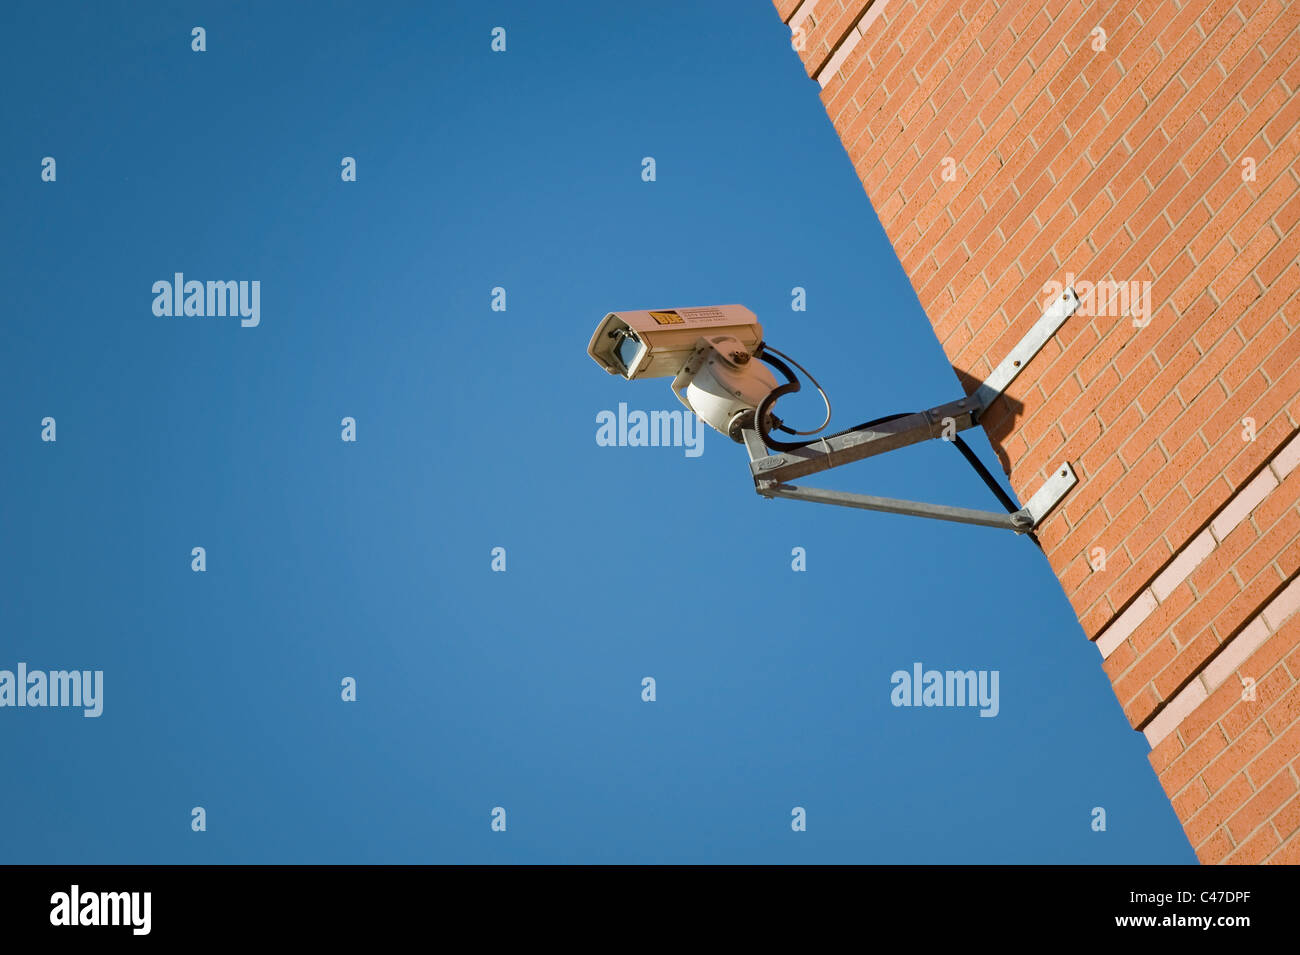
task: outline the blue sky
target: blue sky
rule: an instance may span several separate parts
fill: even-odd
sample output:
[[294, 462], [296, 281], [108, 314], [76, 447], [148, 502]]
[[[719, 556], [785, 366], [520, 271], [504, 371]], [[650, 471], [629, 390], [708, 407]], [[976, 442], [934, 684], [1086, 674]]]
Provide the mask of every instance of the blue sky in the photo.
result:
[[[6, 4], [0, 16], [6, 145], [0, 158], [8, 309], [1, 359], [0, 668], [103, 670], [103, 716], [56, 708], [0, 708], [2, 863], [351, 862], [1195, 862], [1182, 830], [1047, 563], [1028, 541], [1004, 532], [756, 497], [741, 448], [709, 431], [699, 458], [675, 448], [598, 447], [601, 410], [676, 408], [665, 379], [629, 383], [603, 373], [584, 350], [605, 311], [740, 302], [758, 313], [768, 340], [806, 365], [830, 391], [840, 425], [960, 397], [961, 390], [774, 10], [765, 3], [470, 3], [398, 5]], [[953, 448], [933, 442], [807, 483], [995, 510], [998, 506]], [[999, 671], [1000, 713], [890, 705], [892, 672], [924, 667]], [[261, 321], [153, 315], [151, 285], [178, 272], [195, 280], [259, 280]], [[819, 421], [815, 393], [781, 400], [789, 421]], [[340, 181], [341, 157], [356, 157], [357, 182]], [[191, 51], [191, 27], [205, 27], [207, 52]], [[207, 571], [191, 572], [192, 547], [206, 548]], [[357, 680], [357, 702], [339, 699], [343, 677]], [[807, 312], [791, 310], [792, 287], [807, 289]], [[357, 441], [340, 440], [342, 417], [357, 420]], [[507, 571], [491, 571], [492, 548], [506, 547]], [[56, 158], [57, 181], [40, 181], [44, 156]], [[57, 442], [40, 440], [44, 417], [56, 418]], [[506, 28], [506, 52], [489, 50], [495, 26]], [[807, 831], [791, 830], [792, 807], [806, 809]], [[206, 809], [207, 831], [191, 831], [194, 806]], [[805, 548], [807, 572], [792, 571], [792, 548]], [[1107, 810], [1106, 832], [1090, 829], [1095, 806]], [[506, 312], [489, 307], [496, 286], [507, 289]], [[657, 700], [641, 701], [644, 676], [656, 679]], [[496, 806], [507, 810], [506, 832], [489, 827]], [[996, 466], [981, 431], [966, 436]]]

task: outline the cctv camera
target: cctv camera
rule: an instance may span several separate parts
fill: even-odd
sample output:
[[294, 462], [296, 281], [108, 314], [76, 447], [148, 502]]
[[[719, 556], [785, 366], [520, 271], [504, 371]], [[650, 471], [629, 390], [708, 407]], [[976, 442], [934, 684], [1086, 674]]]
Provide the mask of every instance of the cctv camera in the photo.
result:
[[[756, 490], [764, 497], [784, 497], [1010, 529], [1019, 534], [1031, 530], [1077, 481], [1067, 462], [1020, 508], [973, 452], [948, 426], [955, 423], [957, 430], [978, 426], [982, 415], [1078, 306], [1078, 296], [1068, 287], [972, 395], [925, 410], [878, 417], [833, 434], [823, 434], [831, 419], [831, 403], [824, 389], [801, 364], [763, 340], [763, 330], [752, 312], [740, 305], [607, 313], [591, 338], [587, 353], [608, 372], [625, 378], [672, 377], [672, 392], [702, 421], [746, 447]], [[941, 436], [955, 445], [1007, 509], [1005, 514], [794, 486], [789, 480]], [[771, 412], [779, 398], [802, 390], [796, 368], [822, 396], [827, 415], [814, 430], [795, 430]], [[804, 440], [775, 438], [775, 430]], [[779, 384], [768, 365], [785, 379]]]
[[610, 373], [630, 379], [673, 376], [672, 390], [681, 402], [710, 426], [740, 443], [743, 429], [755, 427], [754, 410], [777, 386], [777, 380], [763, 364], [754, 360], [762, 340], [762, 328], [753, 313], [742, 305], [619, 312], [609, 313], [598, 326], [589, 344], [588, 354]]
[[589, 344], [588, 352], [608, 373], [621, 375], [629, 379], [676, 376], [695, 349], [700, 336], [728, 335], [738, 340], [744, 349], [751, 350], [761, 341], [763, 329], [750, 309], [737, 305], [715, 307], [616, 312], [609, 313], [598, 327]]

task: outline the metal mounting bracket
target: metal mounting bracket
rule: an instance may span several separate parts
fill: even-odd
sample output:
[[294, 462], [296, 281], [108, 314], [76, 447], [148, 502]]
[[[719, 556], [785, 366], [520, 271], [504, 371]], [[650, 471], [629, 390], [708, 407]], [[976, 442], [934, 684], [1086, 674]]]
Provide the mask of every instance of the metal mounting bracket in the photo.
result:
[[1037, 526], [1045, 517], [1078, 482], [1076, 475], [1068, 462], [1063, 462], [1055, 468], [1054, 472], [1023, 506], [1020, 513], [1026, 513], [1032, 521], [1032, 526]]
[[1022, 534], [1032, 531], [1078, 481], [1069, 463], [1064, 461], [1020, 509], [1010, 514], [791, 485], [788, 481], [933, 438], [945, 438], [978, 424], [982, 414], [1008, 387], [1057, 330], [1078, 309], [1079, 299], [1073, 288], [1066, 288], [972, 395], [924, 411], [828, 436], [793, 451], [770, 453], [756, 430], [746, 429], [742, 433], [757, 494], [770, 498], [785, 498], [1000, 528]]
[[1047, 309], [1015, 347], [989, 375], [973, 395], [978, 407], [978, 414], [982, 414], [1008, 387], [1050, 338], [1079, 307], [1079, 299], [1073, 288], [1067, 287]]
[[1077, 482], [1077, 478], [1067, 461], [1057, 467], [1053, 474], [1020, 510], [1009, 514], [996, 512], [791, 485], [760, 480], [756, 485], [757, 494], [769, 498], [777, 497], [821, 503], [1005, 529], [1020, 535], [1033, 530]]
[[777, 497], [843, 506], [1011, 530], [1019, 535], [1033, 529], [1031, 519], [1022, 511], [1011, 514], [859, 494], [782, 484], [758, 486], [758, 494], [770, 498]]

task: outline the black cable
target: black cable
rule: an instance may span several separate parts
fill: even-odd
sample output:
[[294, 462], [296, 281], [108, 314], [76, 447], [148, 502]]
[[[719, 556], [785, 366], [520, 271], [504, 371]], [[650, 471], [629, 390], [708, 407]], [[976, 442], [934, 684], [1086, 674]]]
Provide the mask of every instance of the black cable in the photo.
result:
[[[755, 427], [766, 446], [777, 451], [792, 451], [811, 446], [825, 440], [905, 417], [912, 413], [898, 413], [870, 420], [831, 434], [799, 442], [787, 442], [772, 438], [765, 420], [769, 410], [780, 396], [800, 391], [800, 383], [789, 366], [779, 359], [768, 355], [761, 344], [756, 351], [756, 357], [773, 366], [786, 377], [787, 383], [773, 390], [761, 401], [755, 411]], [[778, 423], [777, 429], [791, 433], [797, 433]]]
[[[1004, 490], [992, 473], [987, 470], [983, 463], [974, 452], [959, 435], [954, 435], [952, 439], [953, 443], [998, 498], [1010, 515], [1020, 510], [1014, 501]], [[1029, 531], [1026, 535], [1042, 551], [1042, 546], [1033, 532]]]
[[[797, 392], [801, 389], [800, 383], [789, 366], [778, 358], [765, 354], [761, 343], [755, 351], [756, 356], [782, 373], [786, 378], [786, 383], [772, 390], [760, 401], [754, 412], [755, 427], [766, 446], [777, 451], [794, 451], [817, 441], [786, 442], [771, 437], [766, 420], [770, 408], [780, 396]], [[781, 430], [794, 433], [783, 425], [776, 425]]]
[[959, 435], [953, 435], [952, 442], [981, 477], [986, 485], [990, 488], [1009, 513], [1013, 513], [1021, 509], [1004, 490], [996, 479], [987, 469], [974, 452]]

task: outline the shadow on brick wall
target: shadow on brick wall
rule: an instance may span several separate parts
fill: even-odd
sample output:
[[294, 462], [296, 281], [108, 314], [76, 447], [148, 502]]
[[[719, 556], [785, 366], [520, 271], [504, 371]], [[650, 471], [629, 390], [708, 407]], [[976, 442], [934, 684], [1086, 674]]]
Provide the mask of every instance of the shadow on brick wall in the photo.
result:
[[[981, 421], [991, 446], [1005, 475], [1011, 476], [1011, 464], [1004, 445], [1013, 434], [1018, 423], [1024, 417], [1024, 404], [1004, 394], [997, 399], [984, 414]], [[975, 375], [961, 368], [953, 366], [953, 370], [960, 383], [964, 394], [971, 395], [982, 385], [984, 377]]]

